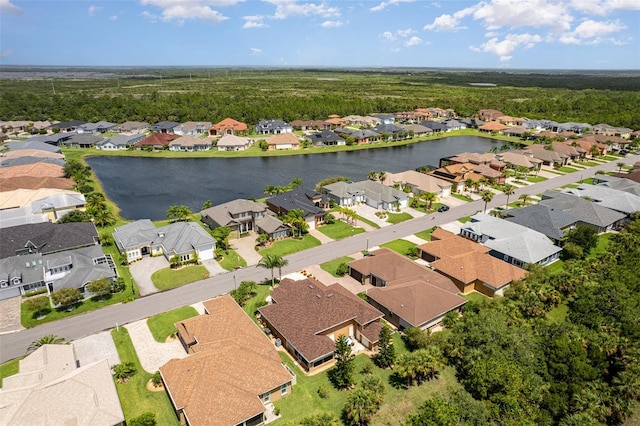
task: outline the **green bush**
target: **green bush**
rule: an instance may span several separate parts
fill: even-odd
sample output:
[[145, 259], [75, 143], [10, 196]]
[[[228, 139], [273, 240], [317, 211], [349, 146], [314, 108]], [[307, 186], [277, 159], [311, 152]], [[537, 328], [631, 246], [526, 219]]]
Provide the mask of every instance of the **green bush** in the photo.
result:
[[157, 424], [155, 418], [155, 414], [150, 412], [146, 412], [141, 415], [128, 421], [127, 424], [129, 426], [154, 426]]
[[336, 269], [336, 275], [341, 276], [345, 276], [349, 271], [349, 266], [346, 264], [348, 263], [342, 262]]

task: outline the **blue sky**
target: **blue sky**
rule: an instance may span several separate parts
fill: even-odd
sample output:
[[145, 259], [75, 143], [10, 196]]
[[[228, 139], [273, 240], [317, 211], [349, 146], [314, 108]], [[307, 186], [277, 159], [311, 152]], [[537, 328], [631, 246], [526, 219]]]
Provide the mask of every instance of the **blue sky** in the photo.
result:
[[529, 69], [640, 69], [640, 0], [492, 0], [474, 1], [368, 0], [362, 1], [242, 0], [158, 0], [66, 1], [0, 0], [0, 63], [20, 65], [182, 66], [199, 65], [370, 67], [400, 66]]

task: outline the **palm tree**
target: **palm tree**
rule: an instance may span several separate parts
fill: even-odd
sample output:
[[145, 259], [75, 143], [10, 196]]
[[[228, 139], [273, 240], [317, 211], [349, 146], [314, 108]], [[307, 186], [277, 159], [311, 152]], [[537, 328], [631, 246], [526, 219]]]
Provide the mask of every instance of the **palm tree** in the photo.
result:
[[428, 192], [423, 192], [422, 197], [425, 201], [425, 203], [428, 203], [427, 210], [431, 210], [433, 202], [437, 201], [437, 195], [436, 193]]
[[617, 162], [616, 165], [617, 165], [619, 170], [618, 169], [618, 173], [620, 173], [623, 166], [624, 168], [625, 164], [624, 162]]
[[368, 179], [374, 181], [376, 181], [378, 176], [376, 172], [372, 170], [368, 172]]
[[378, 173], [378, 179], [381, 183], [385, 181], [386, 177], [386, 172], [384, 171], [382, 171]]
[[266, 195], [273, 195], [273, 194], [275, 191], [275, 187], [272, 185], [267, 185], [264, 189], [263, 193]]
[[357, 388], [350, 393], [347, 399], [344, 409], [345, 415], [352, 425], [363, 426], [369, 424], [373, 415], [377, 409], [376, 398], [372, 392], [362, 388]]
[[472, 188], [474, 183], [472, 179], [470, 178], [469, 178], [464, 181], [465, 191], [469, 192], [469, 188]]
[[298, 177], [295, 178], [294, 177], [290, 183], [290, 185], [292, 188], [296, 188], [299, 187], [302, 183], [302, 178]]
[[505, 184], [503, 188], [503, 191], [504, 193], [507, 197], [506, 205], [505, 208], [508, 208], [509, 201], [510, 195], [514, 194], [516, 187], [513, 185], [509, 184]]
[[600, 151], [597, 145], [592, 145], [590, 149], [589, 150], [590, 155], [594, 158], [600, 155]]
[[529, 198], [529, 195], [527, 194], [522, 194], [519, 198], [521, 201], [522, 199], [522, 206], [526, 206], [526, 204]]
[[53, 334], [49, 334], [42, 337], [38, 340], [31, 343], [27, 349], [27, 355], [33, 352], [42, 346], [46, 344], [61, 344], [65, 343], [65, 339]]
[[274, 272], [275, 268], [280, 268], [284, 266], [288, 263], [282, 263], [286, 261], [280, 256], [271, 254], [267, 254], [258, 262], [256, 266], [271, 270], [271, 282], [273, 287], [275, 284], [275, 279]]
[[480, 184], [482, 189], [486, 188], [485, 187], [489, 182], [489, 180], [484, 176], [482, 176], [479, 180], [479, 184]]
[[486, 212], [487, 204], [493, 199], [494, 195], [494, 194], [492, 191], [488, 190], [483, 190], [480, 195], [482, 200], [485, 202], [484, 211], [485, 214]]
[[288, 259], [278, 256], [277, 259], [277, 264], [279, 275], [279, 280], [282, 280], [282, 268], [288, 265], [289, 263]]

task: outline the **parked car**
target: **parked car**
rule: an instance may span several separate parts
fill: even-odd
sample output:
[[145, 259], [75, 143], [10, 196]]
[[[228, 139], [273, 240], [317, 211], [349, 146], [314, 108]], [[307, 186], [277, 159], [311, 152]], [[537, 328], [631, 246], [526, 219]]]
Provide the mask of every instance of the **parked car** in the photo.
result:
[[439, 212], [445, 212], [449, 210], [449, 206], [445, 205], [440, 206], [437, 210]]
[[619, 154], [623, 155], [627, 155], [629, 152], [628, 150], [624, 149], [622, 150], [621, 151], [620, 149]]

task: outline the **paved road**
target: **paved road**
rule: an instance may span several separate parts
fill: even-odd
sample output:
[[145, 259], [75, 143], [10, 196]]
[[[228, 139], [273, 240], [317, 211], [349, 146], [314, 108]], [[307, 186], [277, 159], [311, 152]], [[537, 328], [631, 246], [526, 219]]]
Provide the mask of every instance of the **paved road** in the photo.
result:
[[[235, 284], [245, 280], [261, 281], [270, 278], [270, 271], [261, 268], [250, 267], [230, 272], [168, 291], [140, 298], [133, 302], [111, 306], [84, 314], [13, 333], [0, 335], [0, 363], [23, 355], [29, 344], [44, 335], [53, 334], [72, 340], [128, 323], [183, 306], [193, 304], [228, 292], [233, 289]], [[385, 242], [402, 237], [473, 214], [484, 209], [484, 201], [475, 201], [451, 209], [447, 212], [425, 216], [330, 243], [288, 256], [289, 263], [282, 273], [297, 271], [309, 266], [354, 253]], [[594, 176], [597, 170], [609, 171], [617, 169], [616, 163], [620, 161], [630, 164], [640, 161], [640, 155], [635, 155], [570, 174], [560, 176], [540, 183], [517, 189], [510, 199], [515, 200], [522, 194], [533, 195], [574, 182]], [[507, 197], [503, 194], [499, 194], [488, 204], [488, 208], [504, 205]]]

